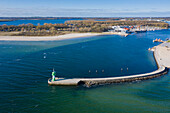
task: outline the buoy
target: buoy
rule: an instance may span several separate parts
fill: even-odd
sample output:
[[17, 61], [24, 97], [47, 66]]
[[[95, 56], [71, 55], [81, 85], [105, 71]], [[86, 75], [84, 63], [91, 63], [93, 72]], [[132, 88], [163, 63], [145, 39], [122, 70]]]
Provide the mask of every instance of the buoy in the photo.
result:
[[104, 72], [104, 70], [101, 71]]
[[128, 67], [127, 70], [128, 72]]
[[121, 68], [121, 71], [123, 71], [123, 68]]
[[96, 69], [96, 74], [98, 72]]
[[89, 69], [89, 74], [91, 72]]

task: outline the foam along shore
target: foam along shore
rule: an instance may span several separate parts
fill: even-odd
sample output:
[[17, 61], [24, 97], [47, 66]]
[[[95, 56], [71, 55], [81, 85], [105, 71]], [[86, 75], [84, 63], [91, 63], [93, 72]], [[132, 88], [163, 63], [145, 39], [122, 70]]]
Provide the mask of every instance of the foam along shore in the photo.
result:
[[48, 41], [59, 40], [63, 40], [77, 38], [86, 37], [93, 36], [102, 35], [102, 33], [70, 33], [72, 34], [68, 34], [56, 36], [0, 36], [0, 41]]
[[114, 77], [100, 78], [78, 78], [68, 79], [60, 78], [56, 78], [56, 81], [51, 81], [51, 77], [48, 81], [48, 84], [51, 85], [78, 85], [82, 84], [88, 87], [94, 85], [106, 84], [115, 83], [128, 82], [140, 80], [144, 80], [153, 78], [166, 74], [168, 72], [168, 68], [170, 68], [170, 43], [165, 42], [165, 43], [162, 44], [155, 47], [154, 52], [154, 57], [156, 62], [158, 66], [158, 69], [155, 71], [148, 73], [134, 75], [118, 77]]

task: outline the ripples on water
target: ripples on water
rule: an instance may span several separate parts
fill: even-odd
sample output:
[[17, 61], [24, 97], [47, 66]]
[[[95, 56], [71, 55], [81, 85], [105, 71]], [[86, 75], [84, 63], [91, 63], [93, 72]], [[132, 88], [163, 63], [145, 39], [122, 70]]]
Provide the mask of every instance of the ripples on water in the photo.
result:
[[[170, 100], [170, 86], [169, 79], [170, 81], [169, 73], [164, 76], [150, 80], [144, 81], [139, 81], [134, 83], [116, 84], [89, 88], [79, 87], [49, 86], [48, 87], [47, 80], [51, 75], [52, 68], [55, 68], [59, 77], [64, 77], [68, 78], [77, 77], [98, 77], [119, 76], [140, 73], [154, 71], [157, 67], [152, 52], [147, 51], [148, 48], [158, 44], [156, 43], [152, 43], [153, 38], [170, 38], [170, 34], [169, 30], [150, 32], [132, 35], [124, 37], [114, 35], [102, 36], [97, 36], [92, 38], [85, 38], [61, 41], [37, 42], [16, 42], [0, 41], [0, 83], [1, 81], [0, 90], [0, 111], [3, 112], [77, 112], [164, 112], [162, 113], [169, 112]], [[121, 72], [120, 68], [125, 69]], [[130, 70], [126, 70], [127, 66]], [[104, 72], [100, 71], [104, 69]]]

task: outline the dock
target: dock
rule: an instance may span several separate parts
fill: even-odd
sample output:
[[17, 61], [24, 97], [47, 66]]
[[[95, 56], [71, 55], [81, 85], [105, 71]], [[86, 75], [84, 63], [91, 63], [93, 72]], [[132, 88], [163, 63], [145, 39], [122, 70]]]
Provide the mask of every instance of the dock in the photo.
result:
[[157, 63], [158, 69], [152, 72], [142, 74], [132, 75], [119, 77], [115, 77], [97, 78], [72, 78], [68, 79], [62, 78], [56, 78], [56, 80], [55, 81], [51, 81], [51, 77], [49, 80], [48, 78], [48, 84], [51, 85], [68, 85], [66, 86], [73, 85], [86, 85], [84, 86], [89, 87], [95, 85], [107, 84], [116, 83], [130, 82], [134, 81], [143, 80], [151, 79], [165, 74], [168, 72], [168, 68], [170, 68], [170, 43], [166, 42], [156, 46], [153, 52], [156, 63]]

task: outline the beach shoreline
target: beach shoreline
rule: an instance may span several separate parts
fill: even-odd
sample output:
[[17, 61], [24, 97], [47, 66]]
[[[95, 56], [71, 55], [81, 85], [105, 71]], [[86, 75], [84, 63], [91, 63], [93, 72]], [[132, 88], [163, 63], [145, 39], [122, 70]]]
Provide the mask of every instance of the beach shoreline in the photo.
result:
[[101, 35], [103, 34], [101, 33], [69, 33], [71, 34], [67, 34], [56, 36], [0, 36], [0, 41], [54, 41], [61, 40], [72, 39], [86, 37]]
[[102, 33], [73, 33], [67, 34], [56, 36], [0, 36], [0, 41], [55, 41], [60, 40], [75, 39], [77, 38], [88, 37], [102, 35], [114, 35], [112, 34], [117, 35], [127, 36], [127, 34], [117, 34], [109, 32], [104, 32]]

